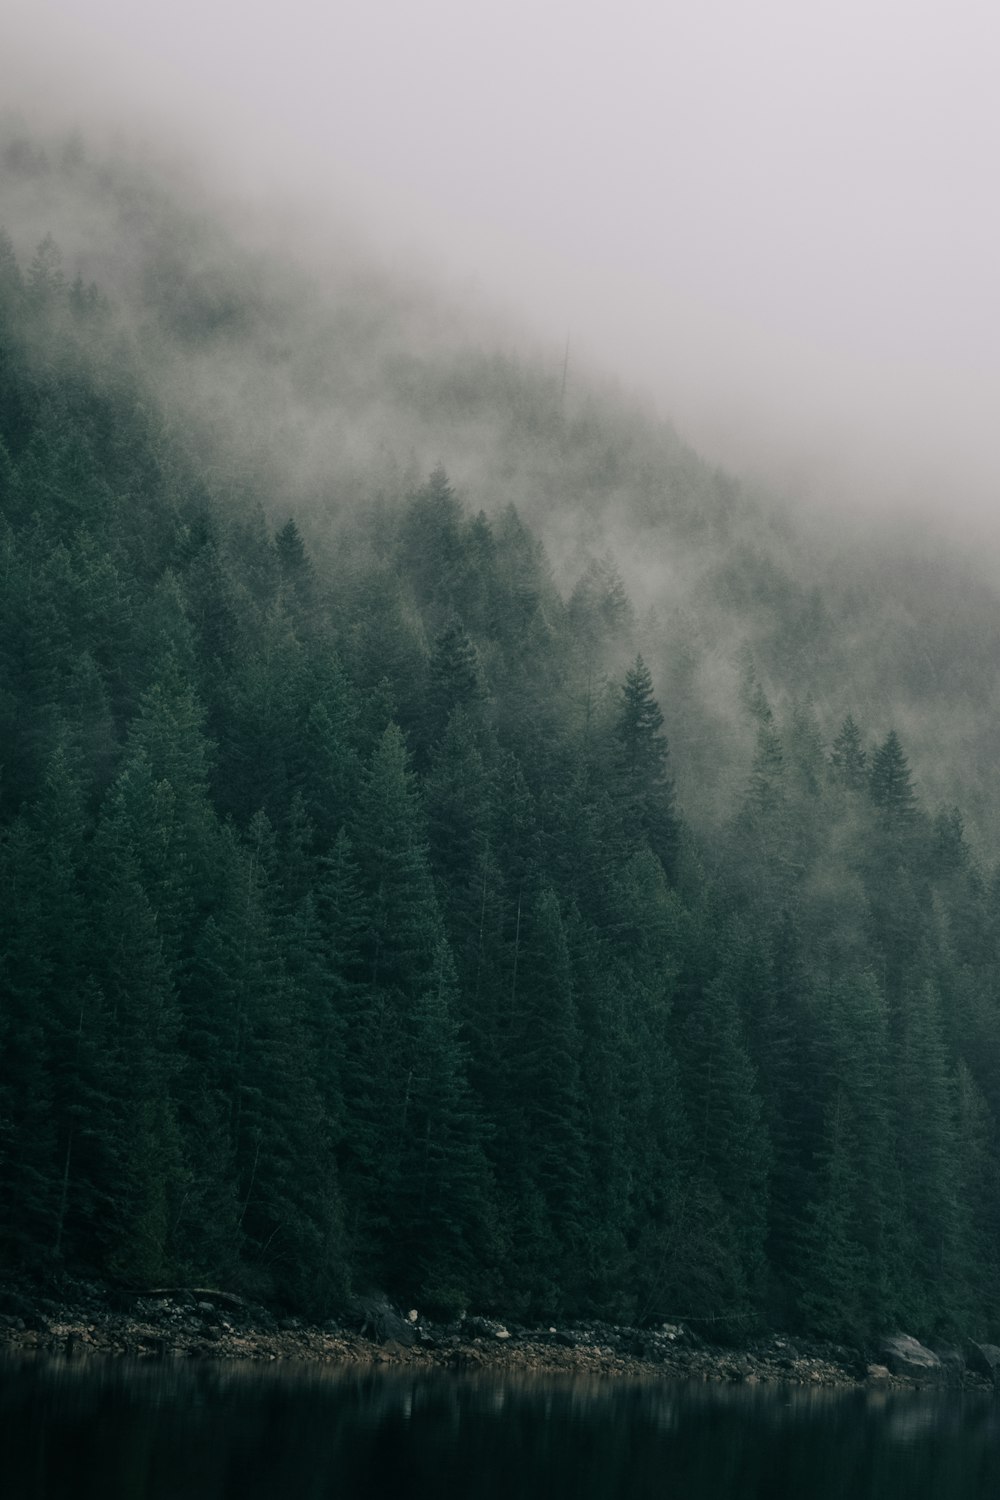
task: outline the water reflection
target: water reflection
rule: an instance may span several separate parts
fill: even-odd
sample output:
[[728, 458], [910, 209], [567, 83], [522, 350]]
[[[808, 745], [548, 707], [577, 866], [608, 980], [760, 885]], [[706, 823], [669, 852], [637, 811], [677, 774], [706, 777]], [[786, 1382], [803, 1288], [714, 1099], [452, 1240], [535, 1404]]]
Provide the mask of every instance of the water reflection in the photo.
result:
[[0, 1462], [4, 1493], [16, 1500], [261, 1500], [287, 1496], [302, 1500], [351, 1500], [361, 1496], [452, 1497], [599, 1500], [654, 1496], [661, 1500], [869, 1500], [978, 1500], [996, 1496], [1000, 1482], [1000, 1406], [990, 1398], [649, 1383], [635, 1384], [510, 1376], [424, 1376], [322, 1367], [131, 1361], [18, 1359], [0, 1364]]

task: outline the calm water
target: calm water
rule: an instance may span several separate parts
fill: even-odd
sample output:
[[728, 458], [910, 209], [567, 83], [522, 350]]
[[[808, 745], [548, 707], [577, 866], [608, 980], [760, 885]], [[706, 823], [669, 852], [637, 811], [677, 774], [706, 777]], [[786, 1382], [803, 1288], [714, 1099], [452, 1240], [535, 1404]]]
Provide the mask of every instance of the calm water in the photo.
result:
[[1000, 1402], [984, 1398], [655, 1384], [627, 1385], [518, 1378], [418, 1377], [296, 1367], [268, 1368], [115, 1361], [18, 1360], [0, 1363], [0, 1491], [7, 1500], [343, 1500], [466, 1496], [489, 1500], [663, 1496], [663, 1500], [925, 1500], [995, 1500], [1000, 1493]]

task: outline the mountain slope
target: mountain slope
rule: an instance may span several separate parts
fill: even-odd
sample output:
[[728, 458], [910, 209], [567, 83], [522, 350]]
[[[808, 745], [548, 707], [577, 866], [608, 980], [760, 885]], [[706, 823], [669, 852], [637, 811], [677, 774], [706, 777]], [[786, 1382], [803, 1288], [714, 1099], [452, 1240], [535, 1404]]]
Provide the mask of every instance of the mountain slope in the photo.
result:
[[[471, 350], [432, 310], [353, 279], [329, 290], [187, 211], [137, 171], [11, 145], [22, 239], [51, 208], [68, 245], [0, 252], [0, 742], [3, 746], [0, 861], [0, 1255], [7, 1266], [85, 1269], [129, 1281], [218, 1281], [319, 1312], [368, 1280], [443, 1311], [474, 1302], [513, 1314], [681, 1315], [735, 1330], [763, 1320], [855, 1338], [889, 1325], [995, 1334], [1000, 1094], [996, 882], [952, 811], [939, 811], [914, 782], [906, 711], [923, 717], [923, 749], [985, 744], [996, 609], [986, 585], [954, 591], [954, 572], [899, 560], [871, 597], [874, 562], [806, 536], [619, 402], [561, 388], [545, 368]], [[983, 799], [975, 752], [953, 775]]]

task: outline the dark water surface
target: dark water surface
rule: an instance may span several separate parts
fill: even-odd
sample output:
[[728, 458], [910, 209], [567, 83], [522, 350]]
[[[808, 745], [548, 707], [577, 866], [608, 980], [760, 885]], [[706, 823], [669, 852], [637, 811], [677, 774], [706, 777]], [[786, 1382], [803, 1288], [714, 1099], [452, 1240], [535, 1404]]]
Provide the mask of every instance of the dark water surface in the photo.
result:
[[1000, 1495], [1000, 1402], [986, 1397], [651, 1383], [625, 1384], [502, 1376], [419, 1376], [317, 1368], [21, 1358], [0, 1362], [0, 1495], [16, 1500], [337, 1500], [474, 1496], [486, 1500], [663, 1496], [663, 1500], [931, 1500], [996, 1500]]

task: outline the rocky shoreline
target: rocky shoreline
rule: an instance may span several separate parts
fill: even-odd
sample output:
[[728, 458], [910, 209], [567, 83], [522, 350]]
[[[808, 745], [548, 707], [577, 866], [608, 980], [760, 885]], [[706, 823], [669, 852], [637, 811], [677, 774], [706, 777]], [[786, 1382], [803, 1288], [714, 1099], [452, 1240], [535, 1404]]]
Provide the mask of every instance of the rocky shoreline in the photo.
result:
[[601, 1376], [618, 1379], [668, 1378], [747, 1385], [786, 1384], [820, 1387], [1000, 1390], [1000, 1347], [968, 1341], [963, 1347], [929, 1349], [906, 1335], [891, 1335], [866, 1351], [773, 1334], [738, 1348], [713, 1345], [681, 1323], [642, 1329], [590, 1322], [531, 1329], [476, 1316], [445, 1324], [430, 1322], [414, 1310], [405, 1314], [380, 1297], [359, 1302], [350, 1321], [314, 1325], [255, 1306], [234, 1295], [214, 1289], [158, 1289], [129, 1294], [79, 1282], [53, 1298], [0, 1286], [0, 1352], [77, 1356], [96, 1355], [274, 1362], [281, 1361], [444, 1370]]

